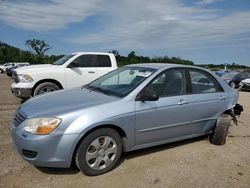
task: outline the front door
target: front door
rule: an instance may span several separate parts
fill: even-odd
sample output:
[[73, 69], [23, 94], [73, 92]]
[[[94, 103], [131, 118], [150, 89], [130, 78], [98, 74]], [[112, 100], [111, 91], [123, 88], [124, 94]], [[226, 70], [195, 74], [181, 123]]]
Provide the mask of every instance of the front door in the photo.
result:
[[77, 87], [87, 84], [92, 81], [95, 80], [98, 76], [98, 74], [96, 66], [96, 62], [97, 56], [95, 55], [90, 54], [86, 54], [78, 57], [74, 60], [73, 61], [77, 66], [72, 67], [74, 68], [66, 68], [66, 76], [67, 84], [68, 88]]
[[159, 100], [155, 101], [135, 101], [136, 111], [136, 146], [140, 145], [157, 142], [187, 135], [190, 131], [189, 126], [191, 122], [191, 114], [190, 109], [191, 95], [186, 95], [187, 88], [186, 75], [185, 70], [178, 68], [180, 69], [172, 69], [165, 71], [161, 73], [149, 84], [145, 87], [141, 93], [145, 92], [145, 93], [149, 92], [157, 94], [159, 96]]

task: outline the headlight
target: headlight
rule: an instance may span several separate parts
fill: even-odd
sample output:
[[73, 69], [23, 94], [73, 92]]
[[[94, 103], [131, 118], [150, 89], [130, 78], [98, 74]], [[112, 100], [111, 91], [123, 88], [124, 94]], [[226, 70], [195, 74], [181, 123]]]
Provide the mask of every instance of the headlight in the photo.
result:
[[18, 77], [19, 81], [22, 82], [32, 82], [33, 80], [31, 76], [23, 74], [19, 74]]
[[24, 130], [31, 133], [40, 135], [44, 135], [48, 134], [57, 128], [61, 121], [61, 119], [57, 118], [34, 118], [32, 119], [28, 119], [26, 122], [26, 126], [25, 124]]

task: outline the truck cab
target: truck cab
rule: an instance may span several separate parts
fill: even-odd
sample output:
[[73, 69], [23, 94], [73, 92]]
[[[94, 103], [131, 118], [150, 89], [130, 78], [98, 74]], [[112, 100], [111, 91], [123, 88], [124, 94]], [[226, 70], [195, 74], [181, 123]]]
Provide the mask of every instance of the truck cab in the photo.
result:
[[61, 89], [67, 89], [75, 87], [79, 87], [85, 85], [103, 75], [117, 68], [117, 63], [115, 57], [112, 53], [90, 52], [76, 52], [71, 54], [64, 56], [52, 64], [34, 65], [20, 68], [16, 70], [13, 74], [14, 83], [11, 86], [11, 90], [13, 94], [17, 97], [24, 99], [30, 98], [30, 97], [50, 92]]

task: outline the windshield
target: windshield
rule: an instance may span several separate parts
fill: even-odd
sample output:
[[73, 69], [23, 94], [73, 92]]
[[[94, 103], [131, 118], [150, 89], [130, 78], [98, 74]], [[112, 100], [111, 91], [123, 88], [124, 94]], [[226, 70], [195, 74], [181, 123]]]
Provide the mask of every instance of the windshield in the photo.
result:
[[225, 80], [229, 80], [233, 78], [237, 73], [238, 75], [238, 72], [232, 72], [224, 74], [221, 78]]
[[54, 62], [53, 65], [62, 65], [75, 55], [71, 54], [70, 55], [66, 55]]
[[156, 71], [155, 69], [141, 67], [137, 67], [127, 66], [115, 70], [103, 76], [89, 84], [83, 87], [100, 92], [101, 92], [108, 95], [113, 95], [119, 97], [123, 97], [130, 93], [133, 90], [146, 79]]

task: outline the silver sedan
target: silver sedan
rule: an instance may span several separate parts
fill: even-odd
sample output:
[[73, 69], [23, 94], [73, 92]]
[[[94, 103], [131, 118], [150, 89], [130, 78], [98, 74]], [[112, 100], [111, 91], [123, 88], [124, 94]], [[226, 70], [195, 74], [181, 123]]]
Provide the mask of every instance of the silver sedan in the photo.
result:
[[16, 113], [11, 123], [12, 135], [17, 150], [24, 159], [36, 166], [51, 167], [70, 167], [72, 163], [76, 164], [81, 171], [87, 175], [97, 175], [105, 173], [115, 168], [123, 152], [131, 151], [204, 135], [209, 135], [212, 143], [221, 145], [225, 143], [231, 115], [235, 120], [235, 115], [240, 114], [242, 107], [237, 105], [238, 93], [230, 87], [221, 79], [204, 69], [188, 66], [169, 64], [157, 64], [139, 64], [122, 67], [101, 77], [89, 84], [82, 87], [69, 90], [57, 91], [30, 99], [21, 106]]

